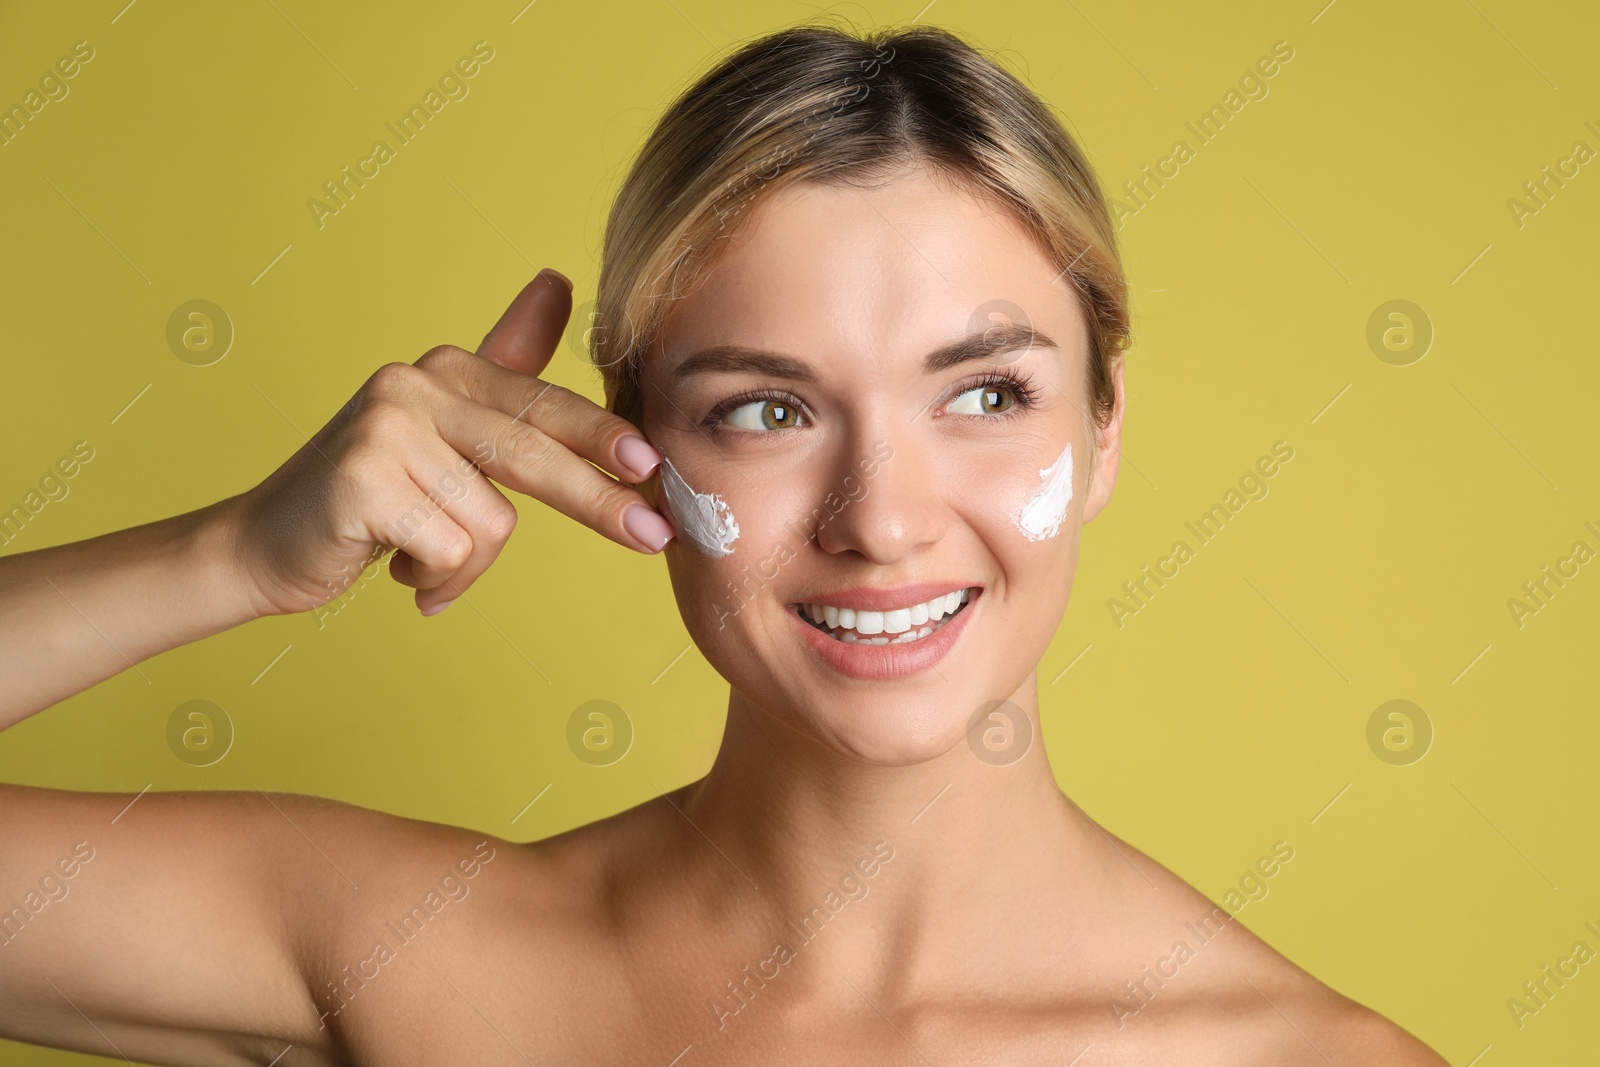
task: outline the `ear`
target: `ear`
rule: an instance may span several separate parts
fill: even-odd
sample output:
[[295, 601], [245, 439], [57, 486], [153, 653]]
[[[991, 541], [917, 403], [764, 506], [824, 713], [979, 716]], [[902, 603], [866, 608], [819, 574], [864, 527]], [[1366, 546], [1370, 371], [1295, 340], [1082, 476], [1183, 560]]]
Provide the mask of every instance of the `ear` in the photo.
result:
[[1119, 357], [1113, 372], [1115, 403], [1110, 419], [1104, 427], [1093, 427], [1096, 437], [1097, 451], [1096, 462], [1090, 473], [1081, 522], [1087, 523], [1097, 516], [1109, 501], [1120, 469], [1120, 442], [1125, 403], [1125, 395], [1123, 371], [1125, 361]]

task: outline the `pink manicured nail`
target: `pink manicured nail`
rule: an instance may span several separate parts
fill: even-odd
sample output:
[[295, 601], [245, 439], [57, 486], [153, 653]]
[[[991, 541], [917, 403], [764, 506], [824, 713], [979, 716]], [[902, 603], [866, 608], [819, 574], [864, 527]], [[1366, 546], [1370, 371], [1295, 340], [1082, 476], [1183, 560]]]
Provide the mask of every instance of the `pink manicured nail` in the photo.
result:
[[645, 480], [662, 461], [662, 455], [641, 437], [630, 434], [622, 437], [614, 447], [619, 463], [636, 474], [638, 480]]
[[454, 602], [454, 597], [453, 599], [439, 603], [421, 611], [421, 613], [424, 617], [435, 615], [443, 611], [447, 608]]
[[652, 552], [660, 551], [674, 535], [671, 525], [657, 512], [644, 505], [633, 504], [626, 509], [623, 516], [623, 524], [626, 530], [639, 541], [649, 547]]

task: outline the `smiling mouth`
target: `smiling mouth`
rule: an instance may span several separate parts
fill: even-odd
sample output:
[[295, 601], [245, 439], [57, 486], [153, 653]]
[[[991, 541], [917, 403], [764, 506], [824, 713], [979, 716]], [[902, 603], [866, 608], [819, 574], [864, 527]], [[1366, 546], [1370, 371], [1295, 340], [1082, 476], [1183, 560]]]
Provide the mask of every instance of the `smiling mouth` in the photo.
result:
[[979, 591], [978, 586], [956, 590], [910, 608], [881, 612], [802, 603], [790, 605], [803, 621], [841, 643], [880, 645], [916, 643], [930, 636], [967, 608]]

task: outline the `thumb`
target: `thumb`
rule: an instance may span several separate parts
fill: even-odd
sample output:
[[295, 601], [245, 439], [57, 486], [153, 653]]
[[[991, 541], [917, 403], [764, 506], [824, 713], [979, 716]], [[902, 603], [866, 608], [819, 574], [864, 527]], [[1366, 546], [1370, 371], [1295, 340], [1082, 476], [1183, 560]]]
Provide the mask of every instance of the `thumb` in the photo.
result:
[[559, 343], [572, 310], [572, 283], [565, 276], [550, 268], [544, 268], [524, 287], [485, 337], [476, 354], [504, 367], [531, 376], [537, 376], [545, 368]]

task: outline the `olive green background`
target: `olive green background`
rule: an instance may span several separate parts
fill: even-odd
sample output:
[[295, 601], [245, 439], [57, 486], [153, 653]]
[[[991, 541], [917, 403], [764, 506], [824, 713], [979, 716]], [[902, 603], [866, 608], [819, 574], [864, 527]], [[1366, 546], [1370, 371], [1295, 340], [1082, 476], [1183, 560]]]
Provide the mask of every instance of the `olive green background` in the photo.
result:
[[[1600, 128], [1599, 17], [1592, 5], [1445, 0], [1394, 7], [1364, 1], [1194, 4], [887, 2], [829, 7], [860, 25], [937, 22], [991, 49], [1067, 116], [1112, 194], [1187, 140], [1194, 155], [1123, 224], [1135, 314], [1123, 475], [1110, 509], [1086, 529], [1073, 602], [1040, 673], [1045, 738], [1062, 786], [1090, 813], [1218, 900], [1279, 839], [1296, 853], [1239, 918], [1320, 979], [1402, 1023], [1459, 1065], [1573, 1064], [1600, 1039], [1600, 966], [1589, 965], [1519, 1030], [1505, 1002], [1599, 924], [1594, 643], [1600, 619], [1600, 563], [1590, 561], [1519, 628], [1506, 602], [1581, 541], [1600, 551], [1593, 334], [1600, 163], [1588, 162], [1519, 226], [1507, 202]], [[654, 117], [689, 79], [741, 40], [812, 16], [813, 4], [684, 0], [384, 5], [357, 12], [294, 0], [223, 4], [116, 1], [6, 7], [0, 15], [0, 106], [17, 102], [81, 39], [96, 55], [0, 154], [0, 316], [5, 324], [0, 507], [20, 502], [79, 440], [95, 454], [5, 551], [47, 547], [193, 509], [250, 487], [295, 451], [377, 367], [447, 341], [472, 347], [533, 272], [554, 265], [591, 299], [608, 201]], [[143, 663], [0, 736], [0, 778], [75, 789], [291, 789], [528, 840], [609, 815], [704, 774], [720, 740], [726, 687], [688, 642], [663, 568], [520, 496], [522, 523], [498, 565], [447, 613], [425, 620], [386, 573], [357, 586], [335, 615], [264, 619]], [[321, 229], [306, 204], [370, 145], [480, 39], [495, 57]], [[635, 730], [631, 750], [610, 767], [582, 763], [566, 744], [568, 714], [597, 698], [622, 706]], [[221, 706], [236, 732], [224, 758], [197, 768], [168, 748], [168, 718], [192, 699]], [[168, 317], [193, 299], [216, 303], [236, 333], [221, 361], [196, 367], [168, 347]], [[1419, 306], [1434, 334], [1422, 359], [1398, 367], [1368, 347], [1368, 318], [1392, 299]], [[1281, 440], [1295, 453], [1209, 545], [1186, 529]], [[1187, 129], [1281, 40], [1295, 53], [1208, 145]], [[1424, 758], [1368, 746], [1368, 719], [1390, 699], [1420, 706], [1434, 735]], [[1107, 603], [1182, 538], [1195, 556], [1119, 627]], [[598, 376], [565, 344], [547, 377], [599, 399]], [[89, 1063], [92, 1059], [0, 1044], [0, 1065]]]

